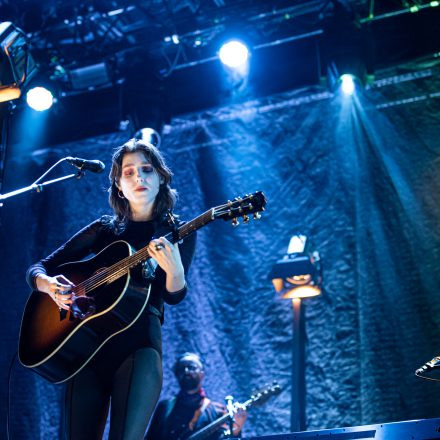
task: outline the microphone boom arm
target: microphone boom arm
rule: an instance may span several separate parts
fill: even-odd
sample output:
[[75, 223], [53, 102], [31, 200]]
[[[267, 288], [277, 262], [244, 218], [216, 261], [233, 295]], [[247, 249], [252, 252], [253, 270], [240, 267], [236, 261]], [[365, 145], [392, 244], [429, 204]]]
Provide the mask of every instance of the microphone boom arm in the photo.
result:
[[[70, 156], [61, 159], [51, 166], [48, 170], [29, 186], [15, 190], [5, 194], [0, 194], [0, 207], [4, 206], [3, 205], [2, 201], [19, 194], [34, 190], [37, 192], [41, 192], [44, 186], [73, 178], [81, 178], [86, 170], [97, 173], [102, 172], [105, 168], [104, 163], [98, 160], [89, 160], [71, 157]], [[75, 174], [71, 174], [54, 179], [42, 183], [38, 183], [58, 165], [65, 161], [75, 166], [80, 170]]]
[[19, 194], [35, 190], [37, 192], [42, 192], [43, 188], [44, 187], [51, 184], [70, 179], [75, 178], [80, 179], [84, 174], [84, 172], [80, 171], [75, 174], [71, 174], [54, 179], [38, 184], [34, 183], [26, 187], [19, 189], [13, 191], [5, 194], [0, 194], [0, 207], [4, 206], [3, 205], [2, 201]]

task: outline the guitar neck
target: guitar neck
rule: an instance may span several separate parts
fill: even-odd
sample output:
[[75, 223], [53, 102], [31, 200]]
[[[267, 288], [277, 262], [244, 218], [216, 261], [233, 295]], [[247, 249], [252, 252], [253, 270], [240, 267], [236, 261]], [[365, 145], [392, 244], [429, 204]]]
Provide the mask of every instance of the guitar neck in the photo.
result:
[[174, 231], [169, 233], [165, 236], [167, 239], [173, 243], [177, 242], [185, 238], [192, 233], [206, 225], [214, 220], [214, 209], [211, 209], [202, 214], [178, 228]]
[[[231, 418], [230, 414], [227, 413], [222, 416], [200, 430], [190, 436], [187, 440], [203, 440], [207, 438], [218, 430], [220, 426], [228, 422]], [[254, 404], [254, 399], [250, 399], [239, 406], [245, 411]]]
[[230, 420], [230, 416], [228, 412], [222, 416], [200, 430], [188, 437], [187, 440], [203, 440], [207, 438], [217, 431], [220, 427], [222, 425], [226, 423]]
[[[263, 193], [260, 191], [251, 195], [247, 195], [243, 198], [239, 197], [234, 200], [210, 209], [204, 213], [167, 234], [164, 236], [173, 244], [182, 240], [192, 233], [216, 219], [231, 220], [235, 227], [238, 223], [237, 217], [242, 217], [245, 224], [250, 220], [248, 214], [253, 214], [255, 218], [259, 218], [259, 212], [261, 212], [266, 204], [266, 199]], [[96, 274], [74, 287], [73, 292], [78, 296], [82, 296], [92, 291], [98, 287], [115, 281], [128, 273], [130, 269], [145, 261], [150, 257], [147, 244], [143, 248]]]
[[[211, 209], [202, 214], [173, 231], [165, 235], [165, 238], [172, 243], [176, 243], [190, 235], [192, 233], [206, 225], [214, 220], [213, 209]], [[128, 268], [136, 265], [150, 257], [148, 250], [148, 244], [129, 257], [126, 258], [128, 264]]]
[[[149, 256], [148, 244], [136, 252], [95, 275], [79, 285], [75, 289], [77, 296], [85, 295], [90, 291], [103, 284], [115, 281], [126, 274], [130, 269], [151, 257]], [[164, 236], [172, 243], [178, 242], [204, 226], [214, 220], [214, 209], [212, 208], [190, 221]]]

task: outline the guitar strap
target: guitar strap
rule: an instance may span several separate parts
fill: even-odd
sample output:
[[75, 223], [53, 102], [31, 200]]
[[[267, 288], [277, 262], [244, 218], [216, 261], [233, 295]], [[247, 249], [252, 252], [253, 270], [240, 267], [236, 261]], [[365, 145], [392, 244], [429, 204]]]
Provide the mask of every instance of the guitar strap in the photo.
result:
[[195, 412], [193, 417], [190, 422], [189, 421], [188, 427], [192, 432], [199, 418], [203, 412], [211, 402], [210, 399], [209, 399], [205, 397], [202, 402], [202, 403], [199, 407]]

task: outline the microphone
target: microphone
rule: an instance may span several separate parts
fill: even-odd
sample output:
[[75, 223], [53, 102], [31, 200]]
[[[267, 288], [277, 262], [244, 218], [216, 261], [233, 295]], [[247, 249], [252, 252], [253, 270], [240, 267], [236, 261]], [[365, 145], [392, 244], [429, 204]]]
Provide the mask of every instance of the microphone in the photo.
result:
[[436, 356], [438, 357], [434, 357], [431, 361], [426, 362], [423, 366], [416, 370], [415, 374], [421, 374], [430, 370], [440, 368], [440, 356]]
[[98, 160], [88, 160], [80, 158], [74, 157], [70, 157], [70, 156], [65, 158], [66, 161], [73, 165], [81, 170], [87, 170], [95, 173], [99, 173], [103, 171], [105, 168], [105, 166], [103, 162]]

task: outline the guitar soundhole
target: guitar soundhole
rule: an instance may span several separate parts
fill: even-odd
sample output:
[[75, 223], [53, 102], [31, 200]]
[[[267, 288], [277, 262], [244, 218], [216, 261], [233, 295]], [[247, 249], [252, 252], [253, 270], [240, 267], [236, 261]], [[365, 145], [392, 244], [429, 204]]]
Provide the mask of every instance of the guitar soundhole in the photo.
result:
[[74, 299], [70, 309], [72, 313], [75, 318], [83, 320], [92, 315], [96, 312], [96, 306], [94, 298], [85, 296], [79, 296]]

